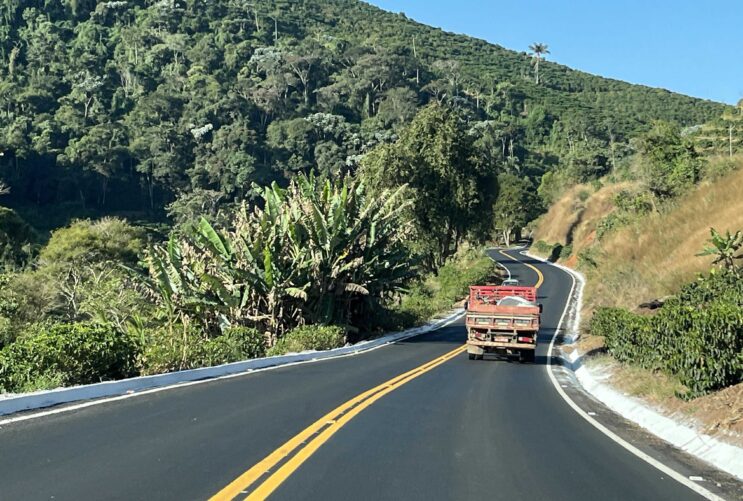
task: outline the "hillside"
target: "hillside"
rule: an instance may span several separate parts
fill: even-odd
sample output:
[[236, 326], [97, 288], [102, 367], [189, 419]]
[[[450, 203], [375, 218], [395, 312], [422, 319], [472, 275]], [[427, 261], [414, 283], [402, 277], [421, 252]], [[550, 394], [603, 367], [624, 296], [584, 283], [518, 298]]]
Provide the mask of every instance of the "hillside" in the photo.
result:
[[257, 196], [252, 184], [285, 183], [297, 173], [313, 170], [333, 177], [355, 169], [360, 157], [380, 143], [394, 141], [398, 131], [429, 101], [439, 101], [463, 109], [493, 168], [530, 176], [537, 185], [544, 171], [564, 171], [571, 181], [585, 181], [606, 172], [627, 150], [626, 141], [657, 119], [673, 120], [687, 126], [705, 122], [730, 107], [663, 91], [593, 76], [550, 62], [541, 62], [540, 85], [535, 84], [530, 56], [465, 36], [449, 34], [355, 0], [230, 2], [150, 1], [111, 2], [35, 0], [3, 5], [0, 26], [5, 34], [0, 44], [0, 177], [12, 190], [0, 203], [17, 208], [45, 230], [65, 224], [70, 217], [122, 213], [140, 218], [160, 217], [166, 207], [173, 218], [181, 220], [202, 209], [214, 213], [225, 203]]
[[[710, 228], [734, 234], [743, 227], [743, 155], [732, 157], [713, 157], [706, 159], [707, 179], [677, 198], [663, 203], [655, 210], [627, 211], [627, 201], [643, 201], [644, 186], [640, 180], [606, 181], [603, 185], [578, 185], [567, 192], [534, 224], [532, 251], [559, 259], [568, 266], [579, 269], [586, 277], [583, 306], [582, 338], [576, 345], [581, 352], [589, 354], [588, 363], [606, 377], [623, 392], [646, 400], [666, 414], [685, 421], [691, 419], [705, 432], [739, 445], [743, 443], [743, 423], [740, 419], [743, 390], [740, 344], [741, 337], [740, 278], [720, 270], [710, 273], [713, 257], [699, 255], [704, 247], [709, 247]], [[685, 367], [668, 365], [664, 360], [684, 360]], [[725, 376], [712, 372], [724, 366]], [[690, 377], [686, 372], [692, 368], [697, 371]]]
[[640, 303], [674, 294], [685, 284], [710, 268], [711, 257], [697, 257], [709, 236], [710, 226], [724, 232], [743, 228], [743, 200], [739, 197], [743, 186], [743, 156], [735, 159], [737, 169], [719, 178], [708, 180], [661, 212], [651, 213], [615, 230], [602, 234], [601, 225], [619, 211], [616, 201], [619, 193], [637, 190], [639, 182], [608, 183], [597, 190], [589, 185], [576, 186], [555, 203], [537, 222], [533, 235], [534, 240], [569, 247], [569, 252], [563, 252], [563, 259], [569, 266], [576, 266], [600, 280], [588, 280], [584, 307], [590, 312], [600, 305], [636, 309]]

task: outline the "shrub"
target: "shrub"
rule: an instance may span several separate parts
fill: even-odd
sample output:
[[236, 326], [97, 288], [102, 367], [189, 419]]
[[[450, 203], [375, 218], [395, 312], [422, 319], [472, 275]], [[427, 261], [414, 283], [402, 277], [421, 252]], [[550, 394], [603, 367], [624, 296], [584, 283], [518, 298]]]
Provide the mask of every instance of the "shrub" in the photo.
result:
[[533, 244], [532, 248], [538, 253], [543, 254], [549, 255], [553, 249], [553, 245], [550, 244], [542, 240], [539, 240]]
[[266, 337], [256, 329], [245, 327], [233, 327], [226, 329], [223, 334], [213, 337], [205, 337], [198, 326], [175, 323], [172, 328], [160, 327], [146, 334], [145, 349], [138, 362], [144, 374], [155, 374], [223, 364], [266, 356]]
[[637, 364], [645, 368], [652, 369], [658, 368], [659, 353], [660, 347], [650, 328], [651, 324], [649, 317], [640, 316], [619, 308], [601, 308], [594, 313], [590, 324], [591, 334], [605, 337], [605, 346], [618, 361]]
[[54, 231], [46, 247], [41, 251], [39, 258], [43, 263], [56, 264], [115, 262], [135, 266], [144, 247], [144, 232], [140, 229], [129, 225], [126, 221], [115, 218], [104, 218], [96, 221], [86, 220], [80, 220], [73, 222], [70, 226]]
[[210, 366], [223, 364], [266, 356], [266, 339], [264, 335], [254, 328], [242, 327], [230, 327], [222, 335], [209, 339], [202, 345], [200, 366]]
[[445, 308], [450, 307], [456, 302], [467, 296], [470, 285], [485, 283], [492, 280], [497, 274], [497, 266], [493, 260], [486, 256], [480, 251], [471, 249], [449, 261], [439, 269], [437, 275], [438, 289], [436, 293], [437, 299], [443, 304]]
[[136, 374], [135, 363], [139, 349], [137, 343], [129, 336], [105, 326], [74, 323], [72, 324], [40, 324], [0, 351], [0, 386], [6, 391], [25, 391], [29, 389], [42, 389], [50, 386], [86, 384], [132, 376]]
[[419, 325], [431, 318], [441, 309], [445, 308], [439, 299], [434, 297], [432, 289], [424, 283], [420, 283], [413, 286], [403, 297], [397, 311], [403, 313], [410, 315], [414, 320], [414, 324]]
[[629, 216], [624, 213], [615, 211], [610, 213], [599, 221], [596, 231], [596, 238], [600, 241], [607, 235], [613, 231], [628, 224], [630, 220]]
[[743, 284], [730, 271], [710, 275], [689, 285], [675, 298], [666, 303], [660, 313], [653, 317], [640, 316], [621, 309], [608, 308], [598, 309], [591, 322], [591, 330], [593, 334], [604, 336], [608, 350], [619, 361], [635, 364], [651, 369], [659, 369], [676, 376], [690, 391], [689, 396], [695, 396], [743, 382], [743, 309], [741, 305], [743, 298]]
[[268, 350], [268, 356], [272, 356], [311, 350], [327, 350], [343, 346], [345, 342], [345, 332], [343, 328], [336, 326], [308, 325], [295, 328], [279, 339], [277, 343], [273, 347]]
[[180, 323], [174, 323], [169, 326], [161, 326], [150, 330], [146, 330], [142, 333], [144, 349], [139, 359], [138, 364], [143, 375], [149, 375], [176, 371], [198, 367], [200, 358], [198, 353], [199, 347], [205, 340], [198, 328]]
[[560, 249], [559, 259], [566, 259], [570, 257], [572, 255], [573, 251], [573, 245], [569, 244], [564, 246]]

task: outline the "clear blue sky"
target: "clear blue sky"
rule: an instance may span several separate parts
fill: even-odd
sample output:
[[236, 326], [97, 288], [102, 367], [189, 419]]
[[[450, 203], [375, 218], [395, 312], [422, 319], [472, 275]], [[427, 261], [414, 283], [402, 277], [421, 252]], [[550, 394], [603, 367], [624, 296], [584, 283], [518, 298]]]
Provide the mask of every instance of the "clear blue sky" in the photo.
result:
[[548, 43], [551, 53], [549, 59], [583, 71], [626, 81], [664, 88], [685, 94], [735, 104], [743, 97], [743, 0], [424, 0], [368, 0], [372, 4], [393, 12], [402, 12], [417, 21], [453, 32], [466, 34], [519, 51], [526, 50], [532, 42]]

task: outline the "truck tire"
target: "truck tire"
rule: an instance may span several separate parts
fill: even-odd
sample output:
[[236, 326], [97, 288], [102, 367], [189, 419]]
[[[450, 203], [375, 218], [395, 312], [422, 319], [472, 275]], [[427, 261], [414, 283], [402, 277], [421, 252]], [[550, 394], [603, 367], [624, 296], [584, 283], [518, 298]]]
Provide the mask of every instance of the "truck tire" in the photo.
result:
[[468, 359], [470, 360], [474, 360], [476, 359], [476, 355], [472, 353], [468, 353]]

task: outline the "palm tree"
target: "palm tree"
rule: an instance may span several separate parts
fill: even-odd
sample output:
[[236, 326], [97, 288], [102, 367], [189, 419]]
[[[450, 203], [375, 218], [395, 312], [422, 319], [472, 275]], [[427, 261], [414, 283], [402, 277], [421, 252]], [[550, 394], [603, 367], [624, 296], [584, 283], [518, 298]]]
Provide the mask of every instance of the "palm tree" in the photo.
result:
[[729, 230], [723, 235], [719, 233], [713, 228], [710, 228], [711, 236], [709, 241], [712, 245], [705, 248], [698, 256], [716, 256], [712, 264], [719, 264], [724, 268], [733, 271], [736, 275], [740, 272], [735, 261], [743, 258], [739, 253], [740, 249], [743, 248], [743, 232], [739, 231], [732, 235]]
[[0, 195], [4, 195], [9, 193], [10, 192], [10, 188], [4, 183], [0, 179]]
[[533, 63], [535, 67], [535, 79], [537, 86], [540, 82], [539, 75], [539, 66], [543, 56], [550, 53], [549, 49], [547, 44], [541, 43], [533, 43], [529, 48]]

